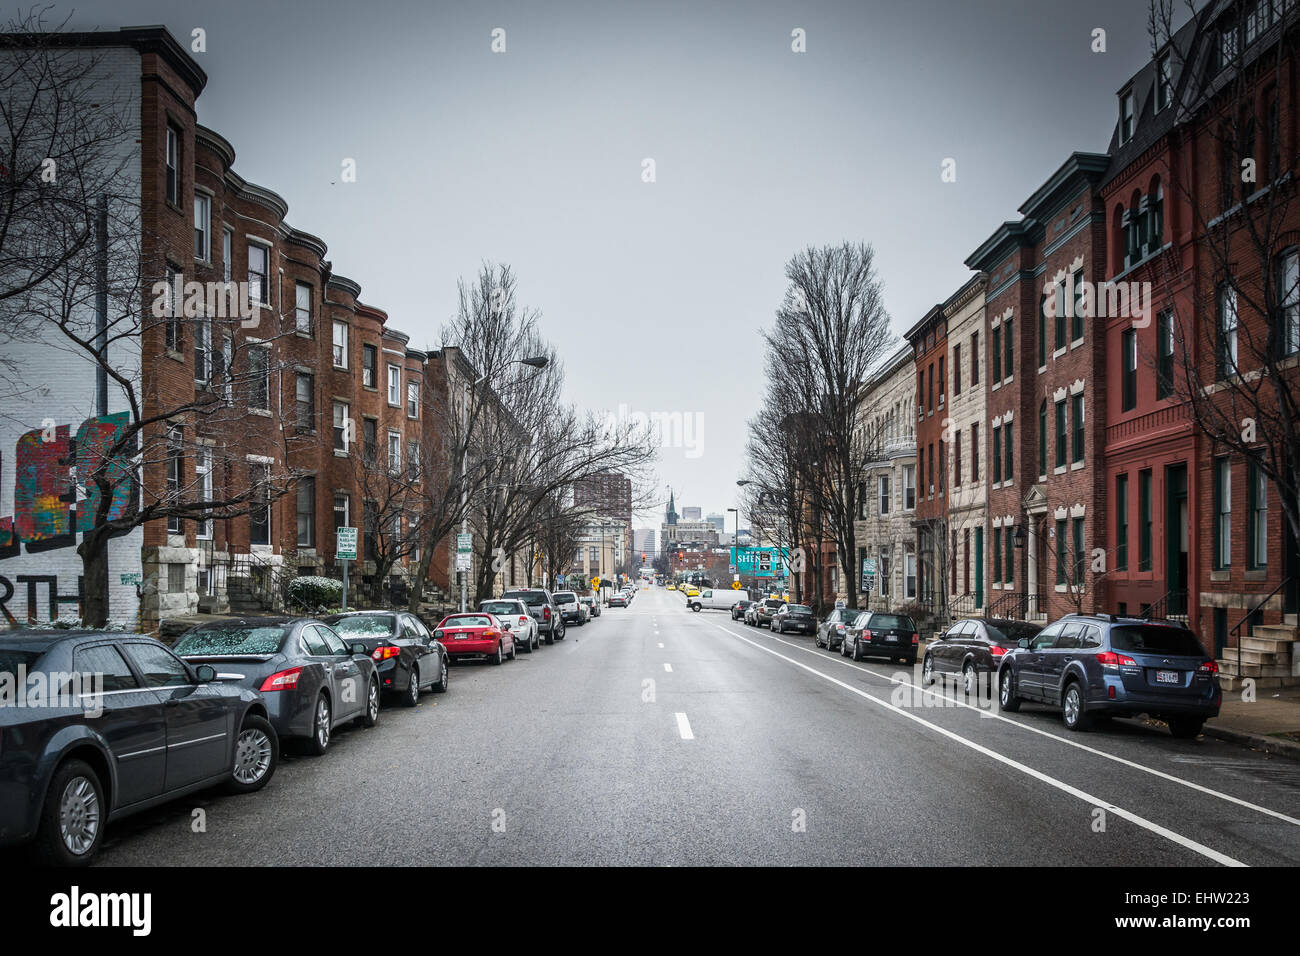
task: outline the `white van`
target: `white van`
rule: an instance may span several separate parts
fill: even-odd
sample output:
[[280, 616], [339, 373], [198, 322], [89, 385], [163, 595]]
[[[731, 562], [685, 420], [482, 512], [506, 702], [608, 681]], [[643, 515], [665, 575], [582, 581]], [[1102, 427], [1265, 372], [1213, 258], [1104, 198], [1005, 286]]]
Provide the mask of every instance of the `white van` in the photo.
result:
[[729, 588], [714, 588], [701, 590], [700, 596], [688, 599], [688, 605], [692, 611], [697, 612], [704, 608], [713, 609], [730, 610], [737, 602], [748, 598], [747, 592], [733, 589]]

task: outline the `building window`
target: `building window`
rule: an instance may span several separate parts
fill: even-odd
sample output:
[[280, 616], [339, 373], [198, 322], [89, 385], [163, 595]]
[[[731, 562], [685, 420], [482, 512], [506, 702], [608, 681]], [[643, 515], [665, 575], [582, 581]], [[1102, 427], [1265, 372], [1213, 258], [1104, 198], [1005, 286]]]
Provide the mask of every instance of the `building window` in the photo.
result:
[[[211, 502], [213, 498], [212, 465], [213, 459], [211, 448], [200, 446], [197, 451], [195, 458], [196, 485], [200, 502]], [[212, 539], [213, 523], [211, 517], [205, 517], [195, 521], [196, 538], [208, 540]]]
[[334, 526], [335, 531], [342, 527], [351, 527], [350, 520], [350, 498], [348, 494], [344, 493], [335, 493], [333, 500]]
[[963, 534], [963, 551], [962, 555], [963, 575], [963, 594], [971, 594], [971, 537], [970, 530], [966, 529]]
[[920, 495], [925, 496], [926, 472], [925, 468], [926, 454], [925, 446], [918, 446], [917, 458], [918, 460], [918, 478], [921, 488]]
[[1045, 477], [1047, 473], [1048, 445], [1047, 437], [1048, 429], [1047, 402], [1045, 398], [1040, 405], [1038, 421], [1039, 435], [1039, 475]]
[[1139, 572], [1149, 572], [1152, 568], [1152, 473], [1150, 469], [1139, 472]]
[[942, 354], [939, 358], [938, 370], [939, 390], [939, 397], [938, 404], [940, 408], [944, 407], [946, 398], [946, 381], [945, 358]]
[[980, 454], [979, 427], [978, 423], [972, 423], [971, 428], [971, 480], [977, 483], [980, 479]]
[[1214, 528], [1214, 568], [1225, 569], [1231, 566], [1231, 476], [1230, 463], [1227, 457], [1215, 458], [1214, 493], [1215, 521]]
[[980, 381], [979, 350], [979, 332], [977, 331], [972, 333], [971, 340], [971, 381], [972, 385], [978, 385]]
[[926, 481], [927, 493], [927, 498], [933, 498], [935, 491], [935, 460], [934, 445], [931, 443], [928, 447], [928, 453], [926, 459], [928, 466], [928, 481]]
[[1084, 520], [1081, 516], [1073, 519], [1073, 579], [1077, 588], [1081, 589], [1085, 582], [1086, 562]]
[[1084, 461], [1085, 449], [1084, 404], [1084, 395], [1080, 393], [1072, 397], [1073, 438], [1072, 457], [1072, 463], [1080, 463]]
[[[181, 503], [183, 479], [184, 456], [183, 428], [174, 426], [167, 429], [166, 443], [167, 449], [167, 497], [168, 505], [174, 507]], [[173, 534], [180, 534], [183, 529], [180, 515], [168, 515], [167, 524], [167, 532]]]
[[165, 270], [166, 287], [164, 305], [165, 318], [164, 322], [165, 348], [172, 352], [179, 352], [181, 348], [182, 322], [182, 304], [180, 300], [184, 274], [169, 265]]
[[1002, 461], [1001, 426], [995, 426], [992, 430], [992, 469], [991, 480], [995, 485], [1001, 480], [1002, 470]]
[[315, 415], [314, 400], [314, 376], [307, 373], [296, 373], [296, 427], [301, 432], [314, 432]]
[[333, 405], [333, 449], [346, 453], [350, 450], [350, 441], [349, 404], [336, 402]]
[[1120, 111], [1119, 144], [1124, 145], [1132, 138], [1134, 131], [1135, 116], [1134, 97], [1133, 91], [1129, 90], [1120, 95]]
[[169, 123], [166, 128], [165, 155], [165, 168], [166, 172], [165, 187], [165, 197], [167, 202], [176, 206], [180, 205], [182, 188], [181, 179], [181, 131], [176, 127]]
[[1280, 120], [1279, 107], [1276, 91], [1269, 95], [1266, 111], [1268, 160], [1268, 167], [1267, 174], [1270, 180], [1277, 181], [1285, 172], [1281, 163]]
[[1297, 249], [1292, 248], [1279, 257], [1277, 265], [1277, 287], [1276, 296], [1278, 315], [1276, 338], [1279, 355], [1284, 358], [1300, 351], [1300, 273]]
[[992, 381], [995, 385], [1003, 380], [1002, 369], [1002, 327], [998, 325], [992, 329], [991, 361], [992, 365]]
[[1003, 322], [1004, 372], [1006, 378], [1009, 379], [1013, 376], [1014, 370], [1013, 362], [1014, 346], [1013, 321], [1010, 317]]
[[401, 462], [402, 452], [401, 433], [394, 431], [389, 431], [388, 436], [388, 466], [390, 474], [397, 475], [401, 474]]
[[224, 282], [231, 282], [233, 274], [233, 232], [228, 228], [223, 228], [222, 242], [223, 278]]
[[269, 480], [269, 466], [264, 464], [251, 464], [250, 468], [251, 508], [249, 517], [250, 527], [249, 541], [251, 545], [269, 545], [271, 532], [271, 510]]
[[253, 346], [248, 349], [249, 373], [249, 406], [254, 409], [269, 410], [270, 380], [270, 350], [263, 346]]
[[903, 465], [903, 490], [904, 498], [903, 503], [905, 511], [913, 511], [916, 506], [916, 465]]
[[1002, 543], [1002, 527], [994, 527], [992, 531], [991, 547], [992, 553], [993, 565], [992, 582], [1001, 582], [1003, 578], [1002, 563], [1003, 556]]
[[387, 400], [389, 405], [393, 407], [400, 407], [401, 403], [401, 371], [400, 366], [390, 364], [387, 366], [388, 374], [388, 391]]
[[210, 259], [210, 218], [211, 200], [207, 195], [196, 194], [194, 201], [194, 254], [196, 259], [206, 262]]
[[1247, 567], [1253, 571], [1267, 568], [1267, 538], [1268, 488], [1266, 472], [1256, 462], [1249, 462], [1248, 467], [1248, 558]]
[[365, 418], [363, 422], [363, 456], [365, 461], [372, 464], [376, 461], [377, 451], [377, 423], [375, 419]]
[[267, 248], [259, 244], [249, 243], [248, 248], [248, 277], [250, 302], [265, 305], [270, 305], [269, 286], [269, 254]]
[[1237, 332], [1238, 324], [1236, 292], [1231, 284], [1225, 283], [1219, 287], [1216, 298], [1217, 312], [1217, 375], [1221, 379], [1237, 372]]
[[891, 476], [887, 474], [878, 476], [878, 506], [879, 514], [883, 516], [890, 514], [892, 499]]
[[332, 325], [332, 360], [335, 368], [348, 369], [348, 339], [349, 327], [347, 323], [335, 320]]
[[1067, 347], [1067, 317], [1066, 296], [1064, 284], [1060, 283], [1054, 289], [1056, 300], [1054, 330], [1054, 348], [1059, 351]]
[[1238, 24], [1230, 18], [1220, 29], [1217, 48], [1217, 64], [1220, 70], [1232, 65], [1237, 56], [1239, 46], [1238, 33]]
[[1004, 587], [1008, 589], [1012, 588], [1014, 584], [1015, 555], [1014, 550], [1014, 528], [1009, 525], [1004, 527], [1005, 571]]
[[408, 467], [408, 475], [411, 481], [418, 481], [420, 477], [421, 460], [420, 459], [420, 444], [418, 440], [409, 440], [407, 449], [408, 455], [407, 463]]
[[228, 333], [223, 333], [222, 340], [222, 350], [220, 356], [221, 365], [218, 372], [222, 380], [221, 392], [225, 401], [229, 404], [233, 404], [233, 382], [232, 365], [234, 353], [233, 336]]
[[1121, 405], [1123, 411], [1132, 411], [1136, 406], [1137, 376], [1137, 333], [1135, 329], [1129, 329], [1122, 332], [1121, 342], [1122, 356]]
[[417, 382], [407, 382], [407, 418], [414, 419], [418, 418], [419, 398], [419, 388]]
[[935, 409], [934, 371], [934, 365], [932, 361], [927, 370], [928, 385], [927, 388], [927, 409], [932, 414]]
[[1066, 519], [1057, 519], [1056, 524], [1057, 554], [1056, 585], [1063, 585], [1067, 584], [1067, 570], [1069, 566], [1068, 524]]
[[1073, 273], [1071, 279], [1072, 287], [1071, 310], [1071, 341], [1081, 341], [1084, 336], [1084, 321], [1086, 309], [1083, 273], [1081, 269]]
[[1056, 444], [1055, 467], [1060, 468], [1065, 466], [1067, 453], [1067, 409], [1065, 400], [1055, 402], [1055, 424]]
[[946, 443], [941, 439], [938, 444], [938, 489], [940, 494], [944, 493], [946, 489], [946, 471], [947, 467], [946, 448]]
[[363, 347], [363, 387], [377, 388], [377, 347], [366, 343]]
[[1011, 482], [1013, 477], [1013, 424], [1009, 422], [1003, 425], [1003, 433], [1005, 441], [1005, 451], [1004, 455], [1005, 463], [1004, 482]]
[[1172, 72], [1171, 55], [1167, 52], [1157, 60], [1156, 111], [1160, 111], [1169, 106], [1172, 100]]
[[916, 554], [909, 552], [904, 554], [904, 596], [908, 599], [915, 599], [917, 595], [916, 560]]
[[1116, 523], [1116, 554], [1115, 558], [1116, 570], [1125, 572], [1128, 568], [1128, 474], [1118, 474], [1116, 478], [1116, 499], [1115, 503]]
[[299, 479], [297, 490], [297, 547], [311, 548], [315, 546], [315, 477], [304, 477]]
[[194, 381], [201, 386], [207, 386], [213, 376], [214, 370], [212, 366], [212, 327], [210, 319], [202, 318], [195, 321], [193, 330], [194, 338]]
[[1174, 340], [1173, 315], [1171, 311], [1164, 311], [1158, 315], [1156, 327], [1157, 341], [1157, 376], [1156, 387], [1158, 400], [1170, 397], [1173, 393], [1174, 371]]
[[295, 285], [295, 331], [309, 335], [313, 333], [312, 308], [312, 286], [297, 281]]
[[1049, 299], [1049, 294], [1044, 294], [1040, 302], [1038, 329], [1038, 365], [1040, 369], [1046, 367], [1047, 361], [1047, 303]]
[[961, 362], [961, 348], [960, 343], [953, 344], [953, 357], [952, 366], [954, 391], [954, 396], [960, 395], [962, 387]]
[[962, 480], [962, 439], [961, 430], [959, 429], [954, 432], [954, 439], [953, 443], [954, 457], [953, 484], [954, 488], [960, 487]]

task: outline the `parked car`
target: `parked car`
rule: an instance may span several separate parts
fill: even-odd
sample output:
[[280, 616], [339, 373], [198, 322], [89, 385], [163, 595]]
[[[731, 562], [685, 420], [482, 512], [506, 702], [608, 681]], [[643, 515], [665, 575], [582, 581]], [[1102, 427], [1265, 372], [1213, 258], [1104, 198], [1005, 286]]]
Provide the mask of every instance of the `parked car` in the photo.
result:
[[869, 610], [860, 615], [851, 626], [846, 627], [840, 653], [855, 660], [861, 660], [867, 657], [887, 657], [892, 661], [910, 666], [915, 664], [919, 643], [919, 634], [915, 624], [910, 616]]
[[757, 604], [754, 616], [754, 622], [757, 627], [770, 626], [775, 615], [786, 602], [776, 598], [767, 598]]
[[694, 586], [687, 586], [684, 590], [685, 595], [688, 599], [691, 598], [699, 597], [700, 593], [699, 589]]
[[742, 616], [743, 623], [752, 626], [757, 626], [757, 614], [762, 601], [752, 601], [748, 607], [743, 611]]
[[510, 629], [503, 627], [501, 621], [490, 613], [467, 613], [449, 615], [439, 624], [433, 635], [447, 647], [449, 655], [454, 659], [472, 658], [486, 660], [499, 666], [505, 659], [514, 660], [517, 654], [515, 641]]
[[1015, 620], [976, 618], [954, 622], [946, 632], [927, 642], [927, 646], [922, 665], [922, 683], [927, 686], [933, 684], [938, 676], [960, 673], [964, 692], [968, 695], [976, 691], [977, 681], [989, 681], [989, 675], [995, 674], [1003, 656], [1016, 648], [1021, 639], [1033, 639], [1043, 628], [1039, 624]]
[[580, 602], [586, 607], [590, 618], [599, 617], [602, 610], [602, 604], [592, 595], [585, 595], [580, 598]]
[[742, 598], [737, 601], [731, 608], [731, 618], [734, 620], [743, 620], [746, 611], [754, 602], [748, 599]]
[[518, 598], [502, 598], [482, 601], [478, 610], [494, 615], [503, 625], [511, 630], [516, 642], [520, 644], [524, 653], [530, 653], [539, 648], [541, 639], [537, 621], [529, 614], [527, 606]]
[[586, 620], [582, 606], [575, 591], [556, 591], [553, 596], [555, 604], [559, 610], [562, 622], [567, 625], [569, 624], [582, 625]]
[[785, 603], [781, 606], [770, 622], [770, 629], [776, 633], [783, 634], [792, 631], [808, 634], [815, 634], [817, 630], [817, 623], [812, 608], [806, 605]]
[[1017, 648], [1004, 656], [998, 671], [1000, 709], [1015, 713], [1023, 699], [1060, 707], [1066, 728], [1078, 731], [1086, 730], [1097, 717], [1147, 714], [1167, 721], [1174, 737], [1189, 739], [1198, 736], [1206, 719], [1217, 716], [1222, 702], [1217, 663], [1204, 649], [1194, 632], [1179, 624], [1108, 615], [1068, 615], [1028, 639], [1020, 639]]
[[416, 706], [421, 691], [427, 689], [437, 692], [446, 692], [449, 684], [449, 672], [447, 652], [418, 617], [408, 612], [373, 610], [363, 610], [328, 616], [323, 619], [344, 641], [364, 644], [375, 664], [381, 690], [398, 696], [404, 706]]
[[830, 651], [838, 650], [842, 645], [845, 632], [864, 611], [854, 608], [838, 607], [818, 626], [815, 639], [815, 646], [824, 646]]
[[675, 584], [670, 583], [666, 585], [666, 590], [673, 591], [677, 589]]
[[[187, 664], [157, 640], [122, 633], [11, 631], [0, 634], [0, 677], [34, 706], [0, 706], [0, 845], [30, 844], [36, 862], [46, 865], [86, 865], [102, 843], [105, 827], [130, 814], [217, 784], [239, 794], [259, 790], [275, 775], [280, 744], [261, 697], [249, 689], [219, 682], [213, 666]], [[29, 696], [37, 690], [36, 679], [57, 696], [37, 703]]]
[[173, 647], [176, 654], [193, 666], [209, 664], [218, 669], [218, 678], [263, 694], [270, 721], [280, 738], [305, 739], [312, 754], [322, 755], [328, 750], [334, 728], [354, 720], [372, 728], [379, 717], [380, 688], [375, 665], [364, 642], [353, 641], [350, 646], [329, 626], [312, 618], [269, 617], [223, 620], [199, 625], [185, 632]]
[[709, 609], [730, 610], [734, 608], [743, 593], [729, 588], [704, 588], [697, 597], [687, 597], [687, 605], [694, 611]]
[[622, 592], [615, 592], [609, 599], [609, 607], [627, 607], [630, 602], [629, 596]]
[[563, 640], [565, 633], [565, 627], [551, 594], [548, 590], [539, 588], [507, 589], [500, 597], [505, 598], [517, 598], [523, 601], [530, 614], [538, 623], [539, 632], [544, 638], [545, 644], [552, 644], [557, 640]]

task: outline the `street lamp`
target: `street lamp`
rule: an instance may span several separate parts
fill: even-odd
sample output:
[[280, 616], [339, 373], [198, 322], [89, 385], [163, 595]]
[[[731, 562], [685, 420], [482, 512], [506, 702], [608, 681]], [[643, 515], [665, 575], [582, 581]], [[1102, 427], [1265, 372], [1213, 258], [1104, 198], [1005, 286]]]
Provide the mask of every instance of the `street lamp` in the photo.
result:
[[[491, 376], [490, 372], [481, 376], [471, 384], [465, 384], [463, 392], [461, 423], [462, 458], [461, 467], [461, 498], [462, 518], [461, 535], [468, 534], [468, 498], [466, 481], [467, 477], [469, 399], [470, 393]], [[541, 370], [549, 364], [549, 356], [534, 356], [528, 358], [515, 360], [507, 364], [503, 369], [515, 364], [525, 365]], [[468, 570], [458, 572], [461, 578], [460, 601], [460, 612], [465, 613], [467, 604], [467, 588]]]

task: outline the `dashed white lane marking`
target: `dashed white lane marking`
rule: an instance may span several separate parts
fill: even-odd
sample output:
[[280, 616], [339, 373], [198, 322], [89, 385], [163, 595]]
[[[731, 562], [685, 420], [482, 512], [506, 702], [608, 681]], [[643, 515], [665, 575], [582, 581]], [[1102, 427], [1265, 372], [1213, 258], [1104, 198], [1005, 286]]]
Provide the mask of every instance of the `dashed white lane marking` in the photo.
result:
[[685, 713], [676, 713], [675, 715], [680, 735], [682, 740], [693, 740], [694, 736], [689, 722]]
[[[918, 692], [933, 699], [943, 701], [945, 706], [954, 706], [977, 711], [983, 717], [991, 718], [1134, 769], [1293, 825], [1300, 826], [1300, 819], [1174, 775], [1101, 750], [991, 711], [897, 677], [891, 677], [841, 658], [828, 658], [812, 650], [774, 636], [771, 639], [792, 648], [814, 654], [818, 660], [828, 660], [896, 686], [903, 683], [913, 693]], [[728, 628], [723, 627], [728, 633], [739, 636]]]
[[670, 663], [664, 662], [664, 670], [667, 672], [672, 672], [672, 667]]
[[[864, 699], [913, 721], [943, 736], [1085, 802], [1093, 807], [1100, 807], [1174, 843], [1226, 866], [1242, 867], [1246, 864], [1123, 808], [1083, 791], [1040, 771], [975, 742], [882, 699], [736, 633], [721, 625], [713, 625], [739, 640], [838, 686]], [[679, 728], [685, 715], [679, 714]]]

